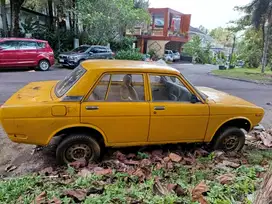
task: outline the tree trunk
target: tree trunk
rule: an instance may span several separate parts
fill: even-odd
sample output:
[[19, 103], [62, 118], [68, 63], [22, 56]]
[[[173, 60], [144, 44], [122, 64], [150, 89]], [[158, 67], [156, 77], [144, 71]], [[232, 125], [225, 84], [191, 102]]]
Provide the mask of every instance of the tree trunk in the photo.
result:
[[5, 0], [1, 0], [1, 14], [3, 29], [3, 37], [7, 37], [7, 26], [8, 28], [7, 22], [6, 11], [5, 2], [6, 4]]
[[257, 195], [253, 203], [256, 204], [268, 204], [272, 202], [272, 170], [269, 170], [265, 177], [261, 188], [257, 194]]
[[53, 9], [53, 0], [48, 0], [48, 7], [49, 21], [50, 30], [53, 31], [54, 29], [54, 24], [55, 26], [54, 22]]
[[21, 7], [25, 0], [10, 0], [11, 10], [12, 27], [12, 36], [17, 37], [19, 36], [20, 32], [19, 18], [20, 12]]
[[261, 72], [263, 73], [265, 72], [265, 68], [267, 63], [267, 56], [269, 45], [269, 38], [271, 27], [270, 29], [271, 25], [270, 23], [265, 29], [266, 33], [265, 31], [264, 47], [263, 52], [262, 63], [262, 67]]

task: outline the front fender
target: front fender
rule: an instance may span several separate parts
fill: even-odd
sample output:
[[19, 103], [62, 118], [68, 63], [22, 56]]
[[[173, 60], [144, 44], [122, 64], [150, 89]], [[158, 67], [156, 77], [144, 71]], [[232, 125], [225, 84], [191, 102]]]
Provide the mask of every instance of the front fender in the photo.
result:
[[250, 125], [250, 129], [252, 129], [252, 123], [249, 118], [245, 117], [242, 117], [238, 116], [240, 117], [235, 117], [229, 118], [222, 120], [223, 121], [218, 124], [220, 125], [211, 125], [212, 121], [209, 121], [207, 132], [204, 140], [206, 142], [210, 142], [213, 138], [218, 130], [225, 124], [233, 120], [242, 119], [246, 120], [248, 121]]

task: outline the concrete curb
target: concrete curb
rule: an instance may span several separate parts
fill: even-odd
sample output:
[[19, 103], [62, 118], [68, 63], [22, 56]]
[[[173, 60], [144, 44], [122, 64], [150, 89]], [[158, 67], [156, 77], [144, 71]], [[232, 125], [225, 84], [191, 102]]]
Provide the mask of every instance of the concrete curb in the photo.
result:
[[225, 79], [228, 79], [233, 80], [246, 82], [253, 83], [261, 85], [272, 85], [272, 82], [263, 82], [252, 80], [243, 79], [239, 78], [224, 76], [218, 75], [211, 72], [209, 72], [208, 75], [209, 75]]

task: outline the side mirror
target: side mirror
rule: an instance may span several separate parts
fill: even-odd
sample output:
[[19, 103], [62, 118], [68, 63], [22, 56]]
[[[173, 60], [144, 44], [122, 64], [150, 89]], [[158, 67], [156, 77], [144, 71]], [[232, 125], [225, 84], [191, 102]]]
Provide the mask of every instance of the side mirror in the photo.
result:
[[198, 97], [193, 94], [191, 97], [191, 103], [194, 103], [192, 104], [199, 102], [198, 98], [196, 98]]
[[93, 55], [93, 52], [90, 51], [89, 54], [92, 55]]

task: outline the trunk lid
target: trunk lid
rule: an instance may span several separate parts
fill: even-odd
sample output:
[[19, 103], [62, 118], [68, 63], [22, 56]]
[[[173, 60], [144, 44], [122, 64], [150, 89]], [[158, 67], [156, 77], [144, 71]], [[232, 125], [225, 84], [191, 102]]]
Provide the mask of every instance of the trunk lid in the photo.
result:
[[51, 91], [57, 82], [58, 81], [43, 81], [39, 82], [33, 82], [28, 84], [21, 89], [10, 97], [6, 102], [4, 105], [4, 106], [9, 105], [20, 105], [32, 103], [43, 102], [49, 102], [53, 100], [51, 96]]

